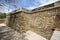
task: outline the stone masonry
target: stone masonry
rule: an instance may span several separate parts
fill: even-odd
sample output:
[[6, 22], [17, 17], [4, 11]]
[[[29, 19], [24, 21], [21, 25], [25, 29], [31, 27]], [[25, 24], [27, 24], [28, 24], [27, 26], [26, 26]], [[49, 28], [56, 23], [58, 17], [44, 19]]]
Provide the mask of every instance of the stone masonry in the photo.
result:
[[51, 37], [55, 29], [60, 29], [60, 6], [55, 7], [57, 6], [53, 7], [50, 7], [45, 9], [41, 9], [40, 11], [40, 9], [38, 10], [34, 9], [33, 11], [25, 10], [23, 9], [19, 11], [11, 12], [9, 15], [9, 20], [7, 25], [17, 31], [21, 33], [25, 32], [29, 30], [33, 31], [47, 39], [50, 40]]

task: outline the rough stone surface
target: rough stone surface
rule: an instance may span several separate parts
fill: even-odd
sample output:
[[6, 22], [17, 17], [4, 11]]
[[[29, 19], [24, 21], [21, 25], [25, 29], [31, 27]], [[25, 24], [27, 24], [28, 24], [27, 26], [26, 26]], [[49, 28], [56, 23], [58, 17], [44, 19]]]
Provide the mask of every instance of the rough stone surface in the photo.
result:
[[50, 40], [51, 37], [55, 29], [58, 28], [60, 29], [60, 7], [50, 7], [52, 8], [48, 8], [41, 10], [32, 11], [28, 12], [30, 11], [24, 12], [26, 11], [22, 11], [11, 13], [10, 14], [9, 21], [7, 25], [17, 31], [21, 33], [23, 33], [24, 31], [24, 33], [29, 30], [30, 30], [37, 33], [38, 34], [49, 40]]

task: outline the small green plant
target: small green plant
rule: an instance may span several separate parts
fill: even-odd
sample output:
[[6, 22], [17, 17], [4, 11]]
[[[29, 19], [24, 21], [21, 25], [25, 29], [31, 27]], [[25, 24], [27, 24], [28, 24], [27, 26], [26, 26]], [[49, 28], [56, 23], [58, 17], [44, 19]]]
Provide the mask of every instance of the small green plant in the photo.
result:
[[6, 18], [6, 13], [0, 13], [0, 19], [2, 19]]

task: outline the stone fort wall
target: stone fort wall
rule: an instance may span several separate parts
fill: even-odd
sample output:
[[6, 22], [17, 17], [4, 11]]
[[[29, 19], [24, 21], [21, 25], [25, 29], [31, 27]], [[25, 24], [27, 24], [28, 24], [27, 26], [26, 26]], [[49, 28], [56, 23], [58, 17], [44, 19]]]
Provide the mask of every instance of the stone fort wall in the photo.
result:
[[60, 22], [60, 7], [54, 7], [49, 9], [36, 11], [31, 12], [27, 13], [29, 12], [24, 12], [22, 11], [14, 13], [11, 13], [9, 19], [8, 26], [16, 30], [21, 33], [24, 32], [28, 31], [29, 30], [36, 32], [38, 34], [39, 34], [49, 40], [51, 37], [53, 33], [56, 28], [60, 28], [60, 24], [59, 26]]

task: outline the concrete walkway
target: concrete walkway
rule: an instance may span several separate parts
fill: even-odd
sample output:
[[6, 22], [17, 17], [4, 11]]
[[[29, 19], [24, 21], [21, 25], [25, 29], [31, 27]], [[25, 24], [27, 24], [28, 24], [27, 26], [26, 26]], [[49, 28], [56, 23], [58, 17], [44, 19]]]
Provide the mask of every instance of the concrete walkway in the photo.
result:
[[56, 30], [55, 30], [51, 38], [51, 40], [60, 40], [60, 31]]
[[48, 40], [46, 38], [42, 37], [42, 36], [37, 34], [37, 33], [34, 32], [29, 30], [29, 31], [26, 32], [26, 36], [27, 34], [26, 38], [29, 40]]

